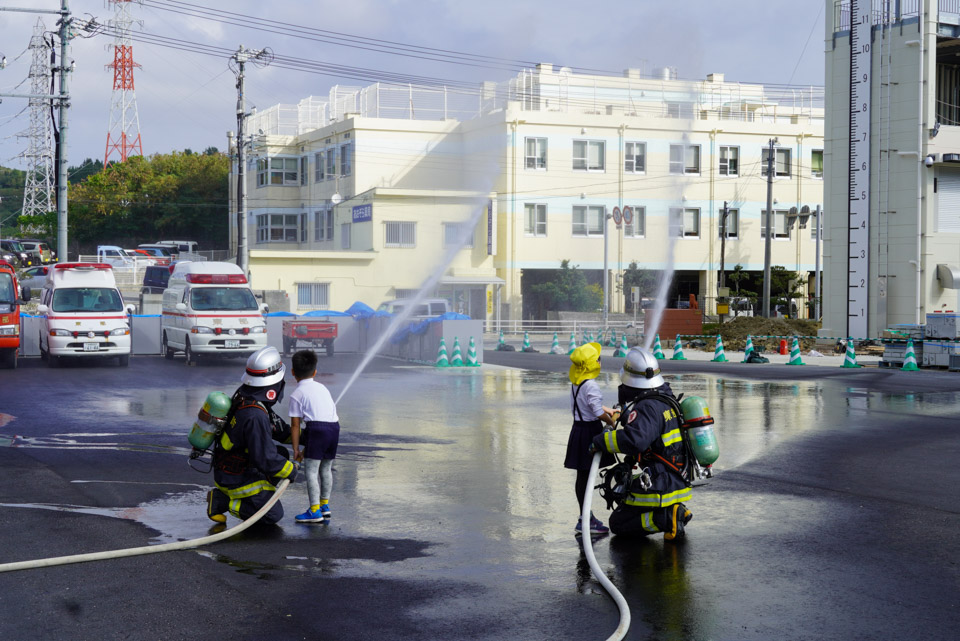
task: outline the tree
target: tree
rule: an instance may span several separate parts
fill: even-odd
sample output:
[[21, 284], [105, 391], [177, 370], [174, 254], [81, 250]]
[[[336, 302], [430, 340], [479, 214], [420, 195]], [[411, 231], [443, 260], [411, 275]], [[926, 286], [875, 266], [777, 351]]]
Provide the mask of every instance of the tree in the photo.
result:
[[99, 244], [131, 245], [174, 237], [196, 240], [203, 247], [223, 247], [227, 245], [227, 201], [229, 158], [220, 154], [198, 154], [183, 152], [173, 152], [146, 157], [135, 156], [122, 163], [113, 163], [104, 170], [90, 176], [81, 184], [71, 187], [68, 203], [70, 210], [69, 222], [71, 237], [88, 250]]
[[564, 259], [559, 270], [525, 270], [523, 275], [524, 279], [524, 306], [527, 313], [536, 318], [545, 318], [548, 311], [595, 311], [602, 306], [602, 295], [598, 287], [589, 287], [584, 273], [576, 266], [571, 266], [569, 260]]
[[624, 272], [622, 282], [622, 291], [625, 296], [626, 305], [625, 309], [630, 313], [634, 312], [632, 303], [631, 292], [633, 287], [639, 287], [639, 295], [641, 299], [650, 299], [656, 296], [661, 276], [661, 272], [639, 268], [638, 263], [633, 260]]
[[799, 276], [797, 272], [787, 271], [785, 267], [774, 264], [771, 268], [770, 296], [773, 309], [782, 306], [792, 314], [791, 305], [791, 301], [802, 296], [802, 289], [799, 282]]
[[[727, 274], [726, 279], [734, 283], [735, 289], [733, 296], [735, 298], [745, 298], [754, 307], [759, 296], [756, 292], [746, 289], [745, 286], [749, 285], [751, 278], [750, 274], [744, 270], [742, 264], [737, 264], [730, 273]], [[734, 304], [732, 316], [737, 316], [737, 306]]]

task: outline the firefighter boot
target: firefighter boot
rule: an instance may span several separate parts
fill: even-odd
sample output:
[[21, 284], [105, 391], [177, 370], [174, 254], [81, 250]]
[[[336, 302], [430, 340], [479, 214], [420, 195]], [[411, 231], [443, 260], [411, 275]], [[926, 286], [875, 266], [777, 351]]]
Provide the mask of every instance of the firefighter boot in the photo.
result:
[[691, 520], [693, 516], [692, 512], [681, 503], [668, 508], [669, 528], [664, 531], [664, 540], [680, 540], [684, 538], [685, 534], [685, 525]]
[[225, 513], [228, 508], [228, 503], [227, 496], [218, 489], [211, 489], [207, 495], [207, 512], [208, 518], [218, 523], [225, 523], [227, 519]]

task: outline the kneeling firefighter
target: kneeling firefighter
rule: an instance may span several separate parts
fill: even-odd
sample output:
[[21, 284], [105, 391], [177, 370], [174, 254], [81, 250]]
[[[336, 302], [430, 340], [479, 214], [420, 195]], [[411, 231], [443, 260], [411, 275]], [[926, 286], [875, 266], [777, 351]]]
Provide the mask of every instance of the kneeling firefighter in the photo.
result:
[[[678, 401], [661, 375], [659, 365], [650, 352], [634, 346], [628, 353], [620, 370], [621, 384], [618, 389], [619, 404], [622, 409], [618, 418], [619, 429], [595, 436], [589, 450], [626, 454], [626, 462], [604, 473], [620, 488], [616, 498], [618, 505], [611, 515], [608, 527], [617, 535], [648, 535], [663, 531], [666, 541], [684, 538], [684, 528], [694, 515], [684, 504], [691, 496], [689, 457], [681, 432], [681, 413]], [[640, 474], [634, 474], [635, 465]]]
[[[220, 523], [226, 522], [226, 511], [245, 521], [268, 501], [277, 484], [284, 479], [295, 480], [297, 469], [286, 448], [272, 441], [289, 442], [290, 428], [271, 408], [283, 398], [285, 368], [276, 347], [265, 347], [252, 354], [247, 360], [245, 372], [241, 379], [242, 384], [235, 393], [222, 432], [216, 437], [212, 458], [216, 488], [208, 492], [207, 513], [210, 519]], [[283, 518], [282, 504], [278, 501], [260, 521], [265, 524], [275, 524]]]

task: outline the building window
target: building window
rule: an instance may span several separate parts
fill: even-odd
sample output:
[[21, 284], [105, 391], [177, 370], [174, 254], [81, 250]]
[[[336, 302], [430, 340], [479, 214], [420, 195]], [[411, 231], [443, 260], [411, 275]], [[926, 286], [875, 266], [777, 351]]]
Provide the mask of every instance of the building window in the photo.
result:
[[258, 187], [269, 185], [299, 185], [298, 168], [298, 158], [286, 158], [272, 157], [270, 158], [262, 158], [257, 160], [257, 183]]
[[700, 235], [700, 210], [696, 208], [671, 208], [669, 213], [670, 219], [670, 231], [673, 235], [686, 238], [698, 238]]
[[324, 178], [324, 168], [325, 156], [324, 152], [319, 152], [315, 154], [314, 163], [315, 161], [315, 182], [321, 182]]
[[385, 224], [385, 247], [393, 247], [412, 248], [416, 246], [416, 223], [412, 222], [388, 221]]
[[692, 103], [671, 102], [666, 102], [665, 113], [667, 118], [676, 118], [693, 119], [694, 108]]
[[721, 146], [720, 150], [719, 171], [720, 175], [729, 176], [739, 176], [739, 148], [732, 146]]
[[301, 214], [263, 214], [257, 216], [257, 242], [298, 242]]
[[308, 185], [308, 165], [309, 161], [307, 156], [300, 157], [300, 185]]
[[670, 155], [669, 166], [671, 174], [700, 174], [700, 145], [670, 145]]
[[646, 147], [645, 143], [639, 142], [625, 142], [625, 158], [624, 171], [627, 173], [645, 173], [645, 159]]
[[[778, 148], [774, 150], [775, 152], [775, 177], [791, 177], [791, 149], [786, 149]], [[767, 176], [767, 171], [770, 147], [764, 147], [762, 151], [762, 163], [761, 161], [762, 176]]]
[[315, 241], [333, 241], [334, 219], [334, 211], [331, 209], [323, 209], [325, 210], [316, 211], [314, 215]]
[[347, 250], [351, 248], [351, 233], [352, 223], [341, 223], [341, 249]]
[[525, 138], [525, 169], [541, 169], [545, 170], [547, 167], [547, 138]]
[[815, 178], [823, 178], [823, 150], [813, 150], [811, 153], [811, 176]]
[[[473, 234], [467, 234], [466, 229], [466, 224], [462, 223], [444, 223], [444, 247], [457, 246], [463, 243], [462, 247], [471, 249], [474, 245]], [[463, 235], [467, 235], [466, 239]]]
[[572, 235], [578, 236], [602, 235], [605, 212], [604, 206], [574, 206], [572, 214]]
[[[774, 234], [773, 239], [790, 239], [790, 231], [787, 224], [787, 211], [783, 210], [775, 210], [773, 224]], [[765, 209], [761, 213], [761, 237], [766, 238], [767, 215]]]
[[725, 225], [726, 231], [726, 237], [730, 239], [734, 239], [738, 238], [739, 222], [739, 213], [737, 209], [728, 208], [728, 213], [725, 224], [724, 224], [721, 209], [720, 218], [720, 223], [719, 236], [723, 238]]
[[340, 146], [341, 176], [348, 176], [352, 174], [353, 151], [353, 143], [348, 143]]
[[575, 140], [573, 143], [573, 169], [587, 171], [605, 171], [605, 142], [601, 141], [595, 141]]
[[308, 222], [307, 213], [300, 213], [300, 242], [307, 242], [307, 228]]
[[265, 214], [256, 216], [257, 228], [256, 242], [259, 243], [267, 242], [269, 239], [269, 215]]
[[298, 308], [322, 309], [328, 309], [329, 305], [329, 295], [330, 283], [296, 283], [297, 289], [297, 304]]
[[630, 238], [639, 238], [645, 236], [645, 207], [641, 206], [632, 207], [632, 220], [630, 224], [624, 223], [624, 236]]
[[330, 180], [336, 177], [337, 165], [337, 151], [336, 147], [326, 149], [326, 179]]
[[546, 204], [525, 204], [525, 205], [525, 224], [524, 231], [527, 236], [547, 236]]

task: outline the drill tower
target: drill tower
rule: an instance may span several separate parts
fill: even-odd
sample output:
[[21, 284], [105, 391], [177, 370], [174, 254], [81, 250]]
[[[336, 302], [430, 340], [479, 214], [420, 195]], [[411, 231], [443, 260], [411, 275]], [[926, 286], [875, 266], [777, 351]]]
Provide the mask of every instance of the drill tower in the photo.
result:
[[125, 162], [129, 156], [142, 155], [142, 149], [138, 114], [134, 89], [134, 67], [141, 66], [133, 62], [132, 45], [129, 33], [132, 22], [129, 9], [132, 0], [107, 0], [115, 6], [114, 18], [108, 22], [115, 34], [113, 48], [115, 61], [106, 67], [113, 69], [114, 73], [110, 120], [107, 136], [104, 163], [105, 167], [111, 160]]
[[51, 82], [51, 65], [50, 58], [51, 48], [45, 40], [45, 26], [42, 19], [38, 19], [29, 46], [32, 56], [29, 76], [32, 96], [29, 100], [30, 118], [29, 129], [21, 135], [29, 138], [28, 149], [23, 155], [27, 162], [27, 169], [22, 212], [22, 216], [34, 216], [46, 214], [56, 209], [53, 195], [55, 165], [51, 118], [49, 101], [41, 96], [52, 93]]

